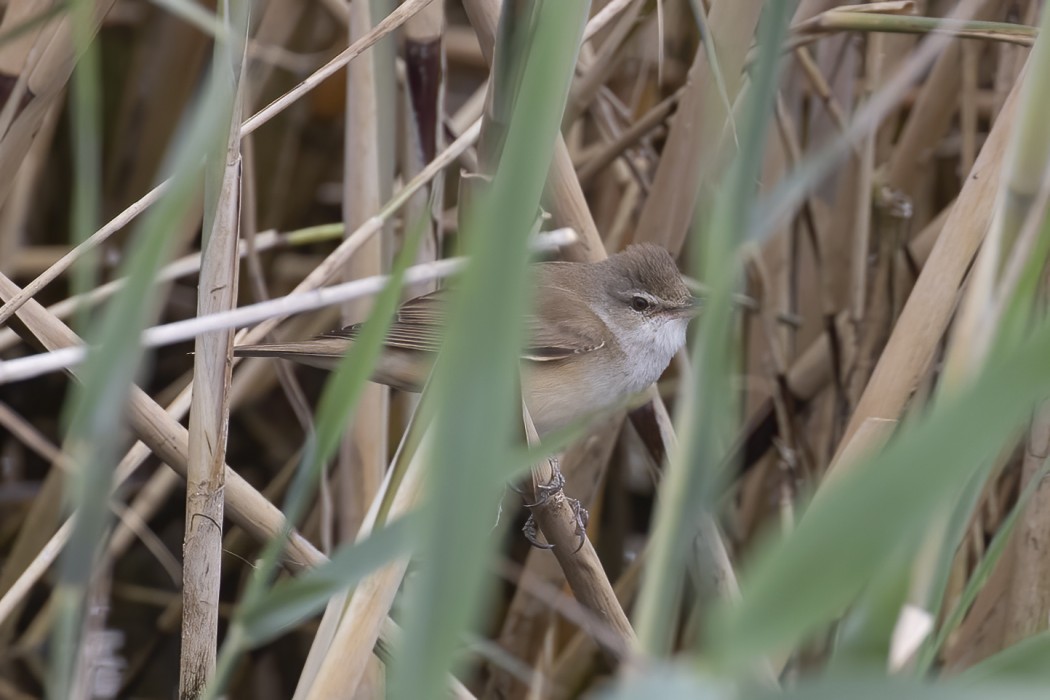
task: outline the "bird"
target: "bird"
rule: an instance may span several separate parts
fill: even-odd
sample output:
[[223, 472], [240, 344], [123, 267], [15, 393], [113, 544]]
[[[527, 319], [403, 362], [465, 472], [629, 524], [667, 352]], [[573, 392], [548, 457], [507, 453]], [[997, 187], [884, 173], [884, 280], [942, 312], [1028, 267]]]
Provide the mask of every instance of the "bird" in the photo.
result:
[[[697, 314], [700, 304], [687, 287], [670, 252], [654, 244], [635, 244], [600, 261], [579, 263], [557, 261], [533, 263], [533, 309], [524, 319], [527, 340], [521, 354], [522, 396], [541, 437], [589, 415], [611, 408], [657, 381], [685, 342], [688, 323]], [[422, 390], [441, 346], [451, 290], [443, 289], [407, 300], [398, 309], [384, 342], [383, 350], [371, 377], [373, 381], [414, 393]], [[361, 324], [355, 324], [303, 341], [239, 346], [233, 349], [238, 357], [275, 357], [329, 370], [334, 369], [361, 331]]]

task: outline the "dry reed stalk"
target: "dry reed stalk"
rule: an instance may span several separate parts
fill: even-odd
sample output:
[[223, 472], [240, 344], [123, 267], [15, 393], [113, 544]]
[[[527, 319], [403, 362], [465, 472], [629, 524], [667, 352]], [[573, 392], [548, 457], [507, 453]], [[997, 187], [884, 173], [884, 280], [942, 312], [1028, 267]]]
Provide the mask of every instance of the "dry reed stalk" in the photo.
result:
[[959, 117], [962, 142], [959, 168], [961, 172], [969, 172], [976, 158], [978, 130], [978, 107], [977, 103], [979, 76], [978, 71], [978, 62], [979, 54], [983, 47], [973, 42], [964, 42], [962, 48], [962, 82], [959, 100]]
[[[623, 416], [614, 416], [591, 431], [590, 435], [570, 447], [562, 457], [566, 480], [564, 492], [581, 501], [583, 508], [590, 509], [597, 495], [623, 421]], [[505, 652], [515, 658], [526, 659], [548, 632], [550, 625], [548, 600], [534, 595], [519, 584], [515, 589], [504, 615], [496, 641]], [[544, 550], [530, 548], [525, 558], [519, 578], [540, 581], [553, 585], [565, 587], [565, 577], [559, 561]], [[524, 696], [530, 690], [515, 677], [491, 663], [483, 697], [510, 700]], [[592, 645], [591, 650], [596, 651], [597, 647]]]
[[464, 26], [450, 25], [444, 34], [444, 41], [446, 45], [446, 51], [450, 67], [459, 67], [480, 69], [488, 67], [488, 63], [482, 52], [477, 40], [476, 34], [468, 27]]
[[[38, 37], [46, 31], [53, 31], [53, 27], [49, 27], [47, 23], [26, 27], [27, 23], [32, 22], [48, 9], [46, 3], [35, 0], [13, 0], [8, 4], [0, 25], [0, 32], [9, 37], [0, 47], [0, 73], [5, 84], [5, 91], [11, 90], [14, 83], [24, 71]], [[21, 27], [25, 30], [21, 35], [9, 36], [9, 33]]]
[[[182, 698], [199, 698], [214, 675], [217, 654], [224, 503], [226, 448], [229, 426], [233, 330], [224, 329], [196, 337], [186, 473], [186, 519], [183, 550], [183, 610], [179, 693]], [[241, 153], [239, 129], [242, 102], [241, 73], [244, 58], [233, 43], [230, 51], [216, 51], [218, 80], [229, 81], [231, 124], [221, 152], [213, 155], [208, 174], [216, 195], [214, 207], [206, 215], [211, 225], [203, 251], [198, 288], [198, 316], [230, 310], [236, 306], [239, 262], [237, 252], [241, 213]], [[230, 11], [243, 16], [243, 27], [237, 18], [231, 20], [232, 31], [245, 31], [243, 47], [247, 42], [247, 7]]]
[[[786, 239], [780, 243], [782, 250], [776, 261], [780, 268], [777, 272], [777, 279], [768, 292], [778, 297], [769, 301], [774, 304], [775, 320], [779, 322], [785, 318], [784, 313], [797, 317], [796, 309], [811, 306], [807, 294], [819, 299], [825, 310], [832, 307], [827, 298], [822, 298], [831, 265], [825, 264], [825, 253], [828, 236], [817, 214], [819, 206], [815, 197], [809, 196], [803, 204], [799, 223], [780, 235]], [[785, 164], [794, 170], [802, 160], [802, 144], [797, 122], [790, 112], [782, 93], [776, 101], [776, 122], [778, 139], [769, 138], [771, 150], [778, 146]], [[785, 325], [777, 329], [788, 356], [795, 356], [800, 345], [810, 341], [805, 322], [793, 326]], [[776, 246], [776, 233], [764, 248]], [[811, 262], [815, 270], [811, 275], [804, 266]]]
[[[393, 105], [380, 99], [380, 76], [393, 77], [393, 65], [386, 65], [385, 52], [379, 52], [378, 47], [349, 64], [346, 77], [347, 93], [345, 122], [343, 197], [343, 220], [347, 231], [352, 231], [369, 217], [379, 212], [385, 191], [390, 189], [389, 177], [380, 160], [392, 150], [388, 141], [392, 134], [380, 127], [380, 121], [390, 122], [394, 116], [388, 112]], [[368, 507], [380, 485], [387, 462], [387, 442], [390, 389], [382, 385], [370, 383], [365, 389], [350, 426], [341, 443], [336, 477], [340, 496], [338, 532], [340, 541], [352, 541]], [[350, 258], [344, 272], [346, 280], [381, 274], [385, 265], [384, 236], [374, 236]], [[355, 42], [373, 26], [372, 11], [369, 3], [361, 2], [350, 5], [349, 40]], [[343, 325], [359, 322], [368, 315], [371, 303], [370, 299], [359, 299], [343, 305]]]
[[[1016, 565], [1015, 556], [1020, 550], [1014, 546], [1019, 531], [1015, 528], [1001, 555], [969, 607], [961, 611], [964, 616], [961, 622], [946, 639], [939, 656], [944, 672], [950, 674], [972, 665], [1002, 649], [1007, 632], [1009, 599], [1008, 595], [1013, 587], [1011, 580]], [[989, 477], [983, 485], [975, 508], [959, 543], [948, 574], [940, 611], [930, 611], [943, 619], [957, 613], [957, 607], [963, 603], [962, 595], [969, 585], [977, 567], [981, 565], [986, 552], [985, 538], [991, 535], [994, 528], [986, 530], [984, 522], [990, 501], [1001, 498], [996, 481], [1002, 481], [996, 475], [1013, 473], [1020, 480], [1023, 464], [1025, 450], [1016, 451], [1017, 444], [1008, 444], [996, 457], [988, 470]], [[1012, 495], [1005, 499], [1007, 503], [1014, 500]], [[940, 544], [935, 537], [930, 537], [934, 544]], [[1010, 490], [1018, 491], [1019, 483]], [[1032, 425], [1038, 417], [1033, 416]], [[1027, 443], [1027, 437], [1020, 442]]]
[[[993, 119], [1000, 112], [1028, 56], [1028, 48], [1004, 42], [997, 42], [995, 46], [997, 50], [997, 61], [992, 93], [992, 114]], [[1040, 5], [1030, 0], [1024, 0], [1010, 7], [1011, 19], [1018, 19], [1028, 25], [1034, 25], [1038, 20]]]
[[[854, 239], [852, 243], [851, 298], [848, 308], [851, 331], [846, 337], [851, 344], [851, 362], [843, 367], [846, 399], [850, 406], [855, 406], [868, 382], [895, 321], [894, 283], [899, 274], [897, 267], [897, 254], [903, 243], [899, 222], [902, 216], [878, 189], [875, 168], [879, 158], [879, 143], [892, 129], [892, 122], [885, 128], [872, 131], [863, 142], [857, 168]], [[894, 70], [893, 66], [882, 67], [886, 50], [883, 35], [869, 35], [866, 54], [864, 84], [865, 98], [869, 99], [880, 88], [883, 75]], [[910, 219], [910, 206], [903, 213], [903, 220]]]
[[[394, 101], [384, 98], [394, 77], [393, 54], [378, 47], [348, 65], [346, 77], [347, 97], [344, 127], [343, 221], [348, 232], [379, 211], [385, 195], [391, 188], [392, 171], [385, 164], [393, 155], [393, 134], [389, 126], [394, 120]], [[391, 390], [382, 384], [370, 383], [365, 387], [340, 447], [334, 475], [338, 486], [338, 542], [353, 541], [372, 499], [379, 490], [387, 463], [387, 452]], [[386, 266], [387, 236], [374, 236], [349, 260], [344, 273], [347, 280], [380, 274]], [[367, 698], [384, 696], [382, 665], [371, 655], [365, 672], [353, 697]], [[374, 3], [357, 2], [350, 5], [349, 40], [356, 41], [372, 27]], [[343, 323], [348, 325], [365, 319], [370, 311], [371, 299], [359, 299], [343, 305]]]
[[40, 579], [62, 551], [72, 531], [72, 521], [68, 520], [60, 527], [58, 531], [46, 544], [41, 550], [18, 574], [0, 600], [0, 621], [6, 622], [21, 602], [29, 593], [33, 585]]
[[[130, 507], [125, 508], [115, 501], [113, 505], [120, 518], [117, 527], [107, 546], [106, 555], [108, 561], [115, 561], [130, 543], [133, 537], [146, 535], [148, 531], [144, 525], [157, 501], [167, 499], [173, 485], [178, 483], [178, 476], [173, 470], [159, 470], [142, 490]], [[54, 530], [46, 544], [33, 550], [31, 559], [27, 565], [4, 570], [19, 574], [14, 584], [4, 589], [0, 605], [0, 629], [7, 630], [16, 606], [22, 602], [32, 586], [55, 560], [68, 541], [70, 518], [56, 532], [52, 525], [40, 529], [39, 536], [45, 536]], [[132, 449], [118, 465], [115, 471], [114, 490], [120, 487], [151, 453], [140, 441]], [[51, 612], [52, 598], [37, 615], [37, 621], [29, 625], [29, 629], [46, 627]], [[182, 578], [176, 565], [174, 570], [175, 580], [181, 582]], [[176, 405], [168, 408], [169, 413], [178, 409]], [[34, 524], [28, 520], [24, 531]], [[51, 473], [60, 474], [61, 470], [53, 469]]]
[[[22, 572], [28, 568], [61, 522], [60, 516], [65, 477], [59, 468], [51, 468], [42, 483], [30, 509], [22, 514], [21, 525], [16, 538], [9, 544], [4, 566], [0, 571], [0, 595], [6, 599]], [[15, 619], [0, 614], [0, 642], [6, 643], [14, 633]]]
[[[548, 676], [553, 687], [565, 689], [571, 693], [583, 687], [586, 678], [595, 671], [595, 661], [599, 649], [593, 637], [582, 629], [578, 629], [569, 641], [565, 644], [552, 664]], [[644, 555], [640, 555], [632, 562], [614, 584], [617, 598], [623, 608], [628, 609], [631, 601], [635, 596], [640, 580], [641, 568], [644, 562]]]
[[846, 128], [846, 117], [843, 108], [836, 98], [831, 87], [817, 64], [808, 48], [802, 47], [794, 52], [797, 61], [812, 88], [816, 93], [832, 121], [839, 130], [844, 132]]
[[793, 27], [793, 35], [788, 45], [792, 48], [808, 44], [818, 36], [847, 31], [856, 31], [872, 33], [913, 34], [939, 34], [955, 38], [980, 39], [1011, 43], [1027, 47], [1035, 43], [1037, 27], [1020, 25], [1013, 23], [978, 22], [971, 19], [956, 18], [947, 22], [941, 17], [904, 16], [911, 14], [865, 12], [854, 10], [859, 6], [848, 6], [853, 11], [831, 10], [805, 24]]
[[[0, 571], [0, 643], [9, 644], [14, 634], [18, 611], [31, 584], [46, 568], [35, 561], [42, 549], [49, 548], [48, 539], [60, 522], [61, 505], [66, 475], [56, 458], [47, 458], [52, 467], [42, 482], [30, 509], [21, 516], [21, 526], [16, 537], [9, 547], [8, 554]], [[0, 423], [13, 434], [20, 435], [22, 440], [28, 444], [37, 444], [39, 448], [51, 445], [17, 414], [5, 405], [0, 404]], [[61, 547], [49, 547], [56, 557]]]
[[[403, 125], [403, 138], [406, 144], [401, 157], [401, 167], [405, 177], [413, 177], [435, 158], [445, 143], [442, 116], [445, 110], [446, 72], [443, 33], [446, 28], [444, 6], [435, 2], [412, 17], [405, 26], [406, 80]], [[418, 192], [406, 206], [404, 219], [411, 226], [426, 226], [417, 257], [419, 263], [439, 259], [444, 239], [440, 216], [444, 190], [444, 177], [438, 174], [427, 188]], [[413, 296], [433, 291], [436, 285], [424, 285], [405, 290], [407, 294]], [[480, 111], [467, 123], [471, 124], [482, 115]]]
[[[406, 23], [404, 34], [405, 78], [398, 123], [401, 140], [399, 163], [403, 179], [413, 177], [424, 169], [446, 144], [446, 91], [447, 74], [445, 36], [446, 24], [444, 4], [432, 3]], [[422, 263], [439, 259], [444, 249], [445, 234], [441, 211], [445, 197], [445, 177], [443, 172], [433, 179], [428, 187], [416, 193], [406, 205], [402, 219], [406, 232], [424, 227], [415, 262]], [[394, 430], [402, 433], [418, 404], [417, 395], [393, 391], [391, 417]], [[476, 92], [448, 121], [466, 126], [480, 119], [485, 89]], [[405, 287], [404, 294], [409, 298], [436, 291], [438, 282]], [[471, 163], [462, 162], [467, 171], [477, 170], [475, 157]], [[476, 113], [470, 103], [476, 95], [480, 95]], [[455, 137], [463, 132], [457, 125], [450, 128]]]
[[[875, 148], [878, 130], [873, 128], [862, 141], [857, 166], [855, 200], [849, 203], [855, 211], [852, 233], [850, 268], [850, 300], [847, 306], [851, 321], [861, 333], [867, 332], [867, 324], [860, 326], [867, 313], [873, 310], [868, 306], [873, 295], [868, 282], [869, 261], [872, 251], [872, 191], [874, 186]], [[881, 81], [882, 67], [882, 36], [870, 34], [867, 38], [863, 75], [860, 86], [863, 101], [870, 100]], [[870, 369], [862, 368], [852, 378], [846, 392], [851, 405], [855, 404], [869, 377]], [[872, 352], [861, 352], [857, 347], [856, 358], [862, 362], [873, 362]], [[860, 341], [854, 333], [853, 338], [859, 347]], [[884, 253], [881, 257], [884, 266], [886, 257]], [[881, 252], [882, 245], [875, 246]]]
[[839, 447], [840, 453], [864, 419], [876, 417], [897, 419], [919, 380], [926, 372], [955, 306], [958, 289], [988, 226], [998, 183], [1002, 161], [1018, 100], [1018, 90], [1016, 86], [992, 129], [944, 227], [951, 235], [939, 237], [896, 324], [869, 382], [851, 418]]
[[909, 263], [919, 267], [928, 259], [935, 245], [954, 206], [954, 200], [944, 208], [915, 235], [907, 245], [904, 252], [908, 259]]
[[[182, 600], [180, 596], [172, 596], [166, 603], [164, 609], [157, 617], [157, 633], [163, 635], [174, 634], [179, 628], [181, 622]], [[280, 498], [291, 481], [300, 462], [299, 455], [295, 455], [284, 466], [277, 475], [264, 489], [263, 494], [269, 501], [274, 502]], [[243, 562], [248, 561], [237, 552], [244, 550], [245, 530], [235, 525], [225, 533], [222, 545], [223, 552], [237, 557]], [[150, 484], [156, 491], [155, 496], [159, 499], [166, 498], [164, 479], [151, 480]], [[149, 506], [145, 501], [153, 496], [143, 490], [131, 507], [141, 509]], [[111, 540], [108, 552], [114, 557], [119, 552], [117, 539], [118, 531]], [[172, 470], [161, 470], [156, 475], [177, 476]], [[220, 614], [227, 616], [223, 611], [224, 603], [220, 603]], [[148, 656], [154, 650], [146, 648], [144, 656]]]
[[865, 420], [857, 430], [831, 467], [846, 469], [849, 465], [862, 463], [867, 458], [877, 453], [888, 441], [898, 425], [898, 421], [889, 419], [873, 417]]
[[1045, 584], [1050, 574], [1050, 559], [1046, 555], [1050, 525], [1050, 481], [1040, 475], [1044, 465], [1050, 456], [1050, 403], [1045, 402], [1035, 411], [1024, 447], [1022, 462], [1022, 488], [1034, 478], [1041, 479], [1020, 517], [1008, 547], [1011, 566], [1000, 563], [999, 567], [1009, 572], [1007, 576], [1003, 632], [1001, 644], [1004, 648], [1046, 629], [1046, 622], [1050, 614], [1050, 594]]
[[[407, 558], [390, 563], [361, 582], [351, 594], [347, 604], [345, 595], [331, 599], [292, 700], [318, 700], [332, 698], [352, 697], [373, 657], [373, 650], [378, 640], [408, 564]], [[418, 440], [408, 438], [414, 431], [409, 427], [384, 481], [383, 488], [377, 493], [358, 535], [363, 538], [378, 523], [392, 521], [416, 508], [423, 493], [423, 475], [429, 438], [427, 432]]]
[[[1011, 586], [1010, 581], [1014, 568], [1014, 548], [1008, 546], [961, 624], [948, 639], [939, 659], [944, 675], [952, 675], [967, 668], [1001, 650], [1006, 629], [1008, 600], [1007, 596]], [[953, 564], [952, 576], [955, 581], [950, 581], [945, 596], [946, 607], [956, 605], [975, 562], [962, 556], [962, 552], [970, 550], [965, 541]]]
[[18, 295], [6, 300], [3, 306], [0, 306], [0, 324], [5, 324], [27, 300], [33, 297], [48, 284], [69, 268], [85, 253], [93, 249], [129, 223], [143, 211], [158, 200], [168, 189], [170, 179], [151, 189], [152, 190], [66, 254], [24, 288]]
[[4, 403], [0, 401], [0, 425], [24, 445], [44, 459], [53, 463], [62, 470], [68, 469], [68, 465], [64, 463], [61, 451], [29, 422]]
[[[541, 495], [540, 487], [553, 482], [556, 467], [554, 460], [547, 459], [532, 468], [531, 482], [526, 482], [526, 497], [532, 505], [528, 507], [562, 569], [575, 596], [611, 634], [611, 639], [605, 635], [601, 636], [603, 650], [618, 663], [626, 661], [635, 647], [637, 640], [633, 629], [608, 579], [593, 547], [582, 528], [583, 524], [566, 497], [563, 489], [546, 498]], [[530, 444], [538, 443], [539, 438], [529, 412], [523, 407], [525, 433]]]
[[[778, 298], [788, 302], [790, 295], [777, 293], [790, 283], [789, 275], [781, 274], [781, 289], [773, 287], [772, 276], [758, 251], [752, 251], [745, 263], [751, 272], [757, 288], [758, 312], [751, 317], [756, 330], [752, 335], [753, 341], [758, 346], [749, 357], [755, 366], [769, 365], [767, 372], [770, 376], [770, 390], [761, 397], [771, 399], [781, 445], [777, 447], [786, 457], [789, 462], [795, 463], [801, 455], [793, 413], [790, 408], [784, 379], [788, 373], [787, 344], [777, 329], [774, 308]], [[781, 247], [770, 244], [763, 252], [767, 255]], [[790, 265], [784, 260], [779, 260], [781, 271]], [[777, 237], [780, 242], [791, 242], [787, 235]]]
[[[792, 221], [784, 221], [761, 248], [750, 247], [742, 254], [745, 283], [755, 300], [755, 312], [741, 318], [742, 340], [741, 348], [746, 358], [744, 365], [757, 377], [769, 377], [768, 381], [746, 392], [742, 400], [745, 413], [755, 404], [772, 398], [777, 424], [781, 431], [784, 454], [800, 454], [782, 383], [779, 379], [786, 370], [787, 361], [802, 329], [766, 325], [767, 318], [790, 311], [799, 305], [801, 295], [795, 271], [805, 250], [801, 245]], [[761, 167], [760, 191], [782, 180], [798, 159], [797, 138], [781, 94], [776, 101], [776, 120], [771, 120]], [[824, 274], [807, 276], [809, 280], [820, 281]], [[814, 249], [814, 256], [819, 260], [820, 252]]]
[[974, 371], [985, 361], [993, 343], [987, 328], [1003, 328], [1013, 296], [1022, 293], [1028, 309], [1035, 308], [1030, 298], [1036, 294], [1036, 289], [1021, 289], [1018, 284], [1033, 254], [1042, 255], [1037, 244], [1050, 193], [1046, 162], [1050, 155], [1050, 141], [1041, 134], [1043, 104], [1050, 96], [1036, 76], [1050, 60], [1047, 44], [1040, 42], [1031, 56], [1032, 68], [1026, 81], [1023, 73], [1017, 80], [1024, 90], [1015, 134], [1005, 158], [1007, 171], [1001, 181], [986, 241], [979, 254], [958, 315], [945, 362], [945, 381], [955, 383]]

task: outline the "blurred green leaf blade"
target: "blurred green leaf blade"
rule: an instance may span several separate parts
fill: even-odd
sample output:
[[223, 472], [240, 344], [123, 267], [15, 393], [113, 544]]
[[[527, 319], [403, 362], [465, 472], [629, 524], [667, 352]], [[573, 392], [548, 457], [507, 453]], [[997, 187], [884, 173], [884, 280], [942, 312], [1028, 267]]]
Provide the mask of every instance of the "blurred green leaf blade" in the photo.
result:
[[409, 553], [415, 524], [411, 518], [403, 518], [371, 533], [366, 539], [339, 548], [325, 564], [298, 577], [281, 582], [238, 611], [237, 623], [243, 628], [243, 637], [247, 647], [256, 647], [273, 639], [322, 609], [331, 597], [354, 586], [366, 576], [386, 564]]
[[[477, 619], [485, 604], [484, 576], [496, 541], [491, 532], [496, 521], [501, 468], [512, 455], [520, 414], [517, 385], [518, 361], [523, 332], [521, 322], [526, 306], [528, 245], [563, 112], [589, 2], [542, 0], [521, 5], [507, 4], [501, 27], [529, 40], [517, 82], [512, 86], [496, 82], [495, 89], [515, 95], [495, 172], [465, 211], [464, 239], [470, 262], [453, 297], [445, 343], [435, 369], [431, 390], [437, 405], [429, 467], [429, 491], [420, 546], [424, 558], [407, 600], [404, 645], [392, 664], [391, 698], [422, 698], [444, 684], [445, 675], [455, 662], [462, 635]], [[522, 46], [516, 41], [501, 46]]]
[[970, 386], [937, 403], [927, 417], [903, 429], [883, 452], [837, 477], [812, 504], [793, 533], [761, 547], [742, 584], [743, 598], [738, 605], [721, 605], [708, 636], [719, 644], [711, 649], [726, 660], [742, 661], [754, 654], [786, 648], [841, 613], [894, 552], [919, 545], [916, 536], [939, 508], [958, 496], [962, 484], [989, 464], [993, 456], [1028, 418], [1033, 404], [1050, 392], [1050, 373], [1044, 359], [1050, 351], [1050, 324], [1045, 324], [1022, 345], [996, 356]]

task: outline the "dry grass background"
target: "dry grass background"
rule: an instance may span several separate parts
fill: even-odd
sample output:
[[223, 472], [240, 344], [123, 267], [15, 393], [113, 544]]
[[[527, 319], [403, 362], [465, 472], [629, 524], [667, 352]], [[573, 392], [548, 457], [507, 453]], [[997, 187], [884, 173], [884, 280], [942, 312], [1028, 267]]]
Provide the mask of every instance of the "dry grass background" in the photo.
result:
[[[675, 362], [663, 381], [630, 412], [605, 417], [561, 455], [567, 493], [591, 510], [588, 542], [577, 552], [567, 505], [560, 497], [534, 513], [554, 552], [529, 548], [517, 530], [524, 518], [516, 496], [499, 503], [481, 486], [453, 508], [472, 511], [478, 575], [447, 603], [462, 618], [430, 669], [439, 679], [455, 663], [458, 679], [427, 694], [491, 698], [572, 697], [600, 691], [620, 663], [645, 679], [646, 661], [696, 649], [717, 678], [745, 679], [723, 698], [858, 664], [904, 678], [956, 677], [975, 665], [989, 676], [1045, 658], [1050, 598], [1050, 492], [1041, 482], [1050, 448], [1050, 412], [990, 381], [986, 410], [1025, 416], [984, 439], [976, 407], [943, 429], [981, 465], [916, 487], [926, 502], [867, 478], [873, 469], [923, 469], [927, 457], [953, 463], [949, 444], [932, 438], [883, 453], [899, 425], [920, 423], [962, 391], [1028, 334], [1045, 303], [1046, 89], [1021, 90], [1025, 77], [1048, 83], [1033, 50], [1043, 4], [1032, 0], [794, 3], [769, 108], [756, 122], [750, 93], [762, 93], [761, 0], [602, 0], [564, 5], [583, 33], [565, 108], [546, 180], [544, 228], [571, 227], [576, 238], [545, 256], [593, 261], [638, 241], [667, 246], [713, 295], [733, 291], [733, 356], [713, 381], [717, 342]], [[445, 454], [416, 397], [348, 379], [346, 406], [320, 399], [328, 374], [254, 359], [230, 363], [231, 344], [307, 336], [387, 308], [396, 298], [349, 290], [307, 314], [279, 306], [241, 331], [210, 327], [158, 348], [136, 374], [138, 328], [192, 318], [451, 257], [460, 247], [466, 209], [494, 179], [505, 137], [513, 143], [514, 85], [490, 85], [489, 64], [511, 59], [500, 38], [526, 35], [498, 25], [499, 0], [355, 0], [223, 2], [108, 0], [7, 0], [0, 25], [0, 671], [0, 698], [215, 696], [222, 683], [234, 698], [380, 698], [387, 693], [386, 661], [433, 637], [398, 630], [423, 613], [402, 595], [402, 580], [442, 581], [437, 560], [472, 542], [468, 536], [408, 548], [386, 523], [415, 510], [426, 491], [427, 454]], [[265, 618], [273, 565], [283, 583], [355, 541], [344, 582], [290, 595], [310, 603], [276, 625]], [[78, 335], [114, 344], [68, 374], [4, 362], [83, 343]], [[877, 550], [849, 540], [900, 505], [901, 538]], [[743, 153], [756, 167], [742, 213], [718, 218]], [[719, 251], [704, 241], [732, 221], [734, 278], [708, 274]], [[865, 483], [880, 514], [833, 513], [837, 494]], [[533, 470], [525, 492], [548, 478], [548, 461], [517, 451], [506, 473]], [[430, 267], [410, 278], [403, 295], [432, 290], [451, 269]], [[403, 669], [389, 692], [415, 698], [413, 683]], [[520, 20], [544, 2], [502, 2]], [[738, 563], [755, 560], [754, 572], [737, 585]], [[778, 577], [804, 562], [812, 579]], [[995, 656], [1027, 639], [1026, 656]], [[848, 581], [851, 551], [864, 558]], [[1013, 382], [1046, 384], [1046, 372]]]

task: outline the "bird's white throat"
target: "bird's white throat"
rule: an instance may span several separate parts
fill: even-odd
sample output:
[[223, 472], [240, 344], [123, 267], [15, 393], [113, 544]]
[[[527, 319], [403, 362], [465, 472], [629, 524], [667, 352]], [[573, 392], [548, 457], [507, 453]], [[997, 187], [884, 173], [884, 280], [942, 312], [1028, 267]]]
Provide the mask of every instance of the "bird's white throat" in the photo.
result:
[[613, 333], [627, 361], [622, 375], [626, 385], [623, 389], [629, 394], [640, 391], [658, 380], [676, 353], [685, 345], [688, 318], [671, 318], [656, 316], [641, 319], [634, 323], [624, 323], [612, 315], [598, 312]]

